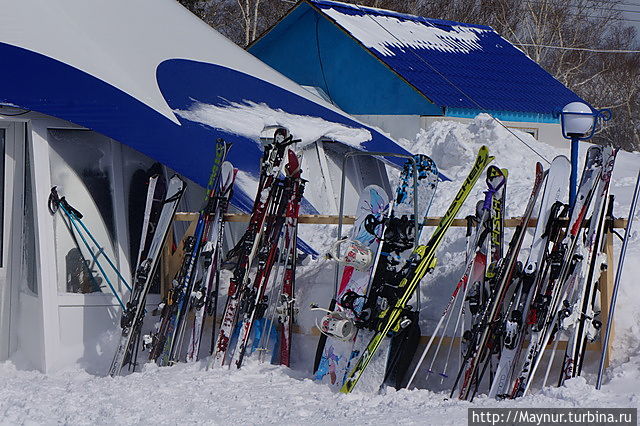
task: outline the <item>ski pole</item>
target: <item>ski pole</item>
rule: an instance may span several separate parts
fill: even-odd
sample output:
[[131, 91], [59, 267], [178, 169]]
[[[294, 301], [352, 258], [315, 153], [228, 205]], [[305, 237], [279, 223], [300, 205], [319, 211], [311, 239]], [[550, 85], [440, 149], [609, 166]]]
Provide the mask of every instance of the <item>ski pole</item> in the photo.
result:
[[[110, 259], [81, 220], [82, 214], [68, 203], [64, 197], [59, 198], [55, 185], [51, 190], [49, 201], [49, 209], [53, 214], [59, 207], [68, 218], [71, 224], [78, 234], [87, 250], [90, 254], [92, 259], [99, 269], [113, 294], [122, 308], [127, 309], [119, 296], [99, 261], [98, 257], [101, 253], [116, 274], [122, 281], [126, 288], [131, 292], [131, 288]], [[78, 222], [98, 249], [97, 254], [92, 250], [88, 242], [79, 228]], [[94, 282], [96, 281], [91, 273], [90, 273]]]
[[76, 217], [66, 210], [64, 206], [61, 203], [60, 207], [69, 218], [72, 225], [78, 233], [87, 250], [88, 250], [95, 264], [97, 265], [113, 294], [124, 311], [126, 307], [114, 288], [107, 275], [97, 258], [98, 254], [94, 253], [90, 246], [78, 227], [76, 220], [82, 224]]
[[131, 292], [131, 288], [112, 261], [107, 255], [103, 248], [100, 247], [100, 246], [88, 229], [81, 220], [77, 217], [77, 221], [82, 227], [92, 241], [96, 246], [98, 250], [96, 257], [101, 253], [118, 277], [123, 283], [126, 288]]
[[637, 204], [640, 190], [640, 171], [639, 171], [629, 213], [627, 226], [625, 232], [617, 267], [613, 290], [604, 338], [602, 344], [602, 352], [600, 361], [596, 386], [596, 390], [600, 390], [602, 383], [602, 379], [607, 348], [609, 343], [611, 328], [614, 315], [616, 302], [622, 273], [624, 261], [630, 233]]

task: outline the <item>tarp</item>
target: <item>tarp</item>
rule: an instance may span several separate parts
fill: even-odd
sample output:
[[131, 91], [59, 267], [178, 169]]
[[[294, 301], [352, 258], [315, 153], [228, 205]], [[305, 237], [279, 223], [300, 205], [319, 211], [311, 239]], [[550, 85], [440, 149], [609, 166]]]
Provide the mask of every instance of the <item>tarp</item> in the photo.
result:
[[[387, 137], [355, 120], [334, 106], [317, 97], [269, 67], [231, 42], [172, 0], [0, 0], [0, 102], [64, 119], [106, 135], [143, 153], [203, 186], [207, 183], [214, 155], [215, 140], [220, 137], [235, 144], [228, 158], [242, 171], [257, 176], [261, 148], [251, 135], [264, 125], [313, 118], [317, 128], [324, 129], [339, 141], [341, 134], [360, 149], [408, 154], [405, 150]], [[253, 195], [236, 191], [235, 205], [246, 210]]]

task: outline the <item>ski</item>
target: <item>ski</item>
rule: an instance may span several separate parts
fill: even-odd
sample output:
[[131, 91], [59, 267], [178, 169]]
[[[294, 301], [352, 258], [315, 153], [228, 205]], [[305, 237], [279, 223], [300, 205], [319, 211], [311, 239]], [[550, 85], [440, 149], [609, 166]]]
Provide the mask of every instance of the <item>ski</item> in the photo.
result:
[[582, 259], [574, 272], [576, 276], [576, 285], [571, 296], [571, 301], [565, 300], [566, 309], [560, 321], [560, 328], [567, 337], [567, 345], [558, 385], [561, 386], [565, 380], [577, 376], [580, 368], [579, 364], [587, 340], [594, 341], [602, 324], [596, 317], [600, 310], [593, 308], [599, 301], [597, 285], [602, 271], [606, 269], [606, 263], [604, 249], [607, 213], [609, 209], [609, 185], [617, 151], [610, 147], [606, 147], [602, 149], [603, 157], [603, 166], [593, 202], [593, 212], [581, 246], [582, 254]]
[[232, 334], [235, 328], [240, 308], [240, 303], [249, 284], [249, 273], [261, 243], [264, 233], [264, 227], [277, 179], [283, 164], [283, 160], [287, 147], [295, 142], [292, 137], [285, 128], [279, 128], [274, 131], [272, 142], [265, 145], [261, 166], [260, 179], [252, 213], [247, 229], [237, 245], [228, 253], [228, 257], [237, 257], [236, 265], [229, 285], [226, 304], [218, 334], [215, 340], [215, 349], [208, 365], [210, 367], [215, 365], [222, 366], [226, 361], [227, 351]]
[[210, 225], [211, 212], [215, 202], [217, 184], [222, 166], [230, 146], [223, 139], [218, 139], [212, 169], [207, 187], [204, 205], [200, 212], [194, 233], [188, 244], [189, 251], [185, 255], [179, 276], [173, 283], [162, 309], [162, 320], [159, 332], [153, 339], [153, 348], [150, 352], [150, 357], [160, 366], [170, 365], [178, 359], [186, 320], [186, 315], [191, 303], [193, 286], [195, 281], [197, 261], [201, 251], [203, 236]]
[[[166, 200], [164, 200], [145, 258], [141, 259], [136, 270], [133, 289], [121, 319], [122, 334], [108, 373], [113, 377], [120, 374], [124, 365], [128, 363], [135, 365], [135, 355], [144, 317], [146, 297], [153, 281], [161, 255], [161, 251], [170, 229], [171, 224], [181, 198], [185, 190], [185, 183], [177, 176], [173, 176], [169, 181]], [[141, 253], [146, 244], [141, 243]], [[155, 184], [149, 188], [155, 192]], [[142, 239], [148, 238], [145, 231]]]
[[293, 173], [295, 177], [293, 191], [287, 207], [284, 237], [285, 241], [285, 253], [283, 257], [285, 263], [284, 268], [284, 274], [282, 282], [279, 301], [277, 302], [275, 314], [277, 314], [279, 333], [279, 364], [287, 366], [290, 366], [292, 332], [294, 320], [295, 308], [295, 277], [297, 258], [297, 224], [301, 200], [304, 192], [305, 185], [305, 181], [301, 179], [298, 171]]
[[563, 202], [567, 192], [567, 183], [570, 171], [570, 161], [564, 156], [558, 156], [552, 162], [548, 170], [544, 189], [538, 213], [536, 227], [533, 234], [530, 251], [522, 272], [513, 285], [515, 289], [511, 301], [505, 311], [505, 317], [501, 326], [502, 347], [498, 364], [488, 396], [492, 398], [502, 398], [508, 395], [511, 388], [511, 377], [520, 353], [527, 330], [527, 319], [530, 305], [542, 276], [539, 272], [546, 256], [548, 243], [554, 228], [550, 227], [551, 222], [557, 220], [558, 207]]
[[545, 286], [540, 287], [535, 310], [536, 321], [531, 327], [530, 342], [526, 351], [523, 365], [514, 384], [512, 397], [524, 396], [530, 387], [532, 379], [540, 363], [544, 351], [558, 322], [558, 315], [561, 299], [564, 294], [564, 285], [575, 266], [577, 260], [574, 256], [575, 249], [580, 240], [579, 235], [598, 182], [602, 164], [602, 151], [600, 147], [593, 146], [588, 149], [584, 168], [569, 222], [566, 235], [563, 240], [551, 254]]
[[[476, 216], [467, 219], [469, 228], [475, 223], [474, 230], [468, 229], [467, 233], [469, 237], [467, 249], [468, 255], [463, 274], [455, 288], [449, 301], [430, 339], [420, 357], [408, 382], [408, 387], [412, 384], [439, 331], [446, 319], [448, 325], [449, 313], [459, 294], [462, 294], [462, 302], [456, 325], [456, 331], [460, 319], [465, 309], [465, 302], [469, 305], [468, 310], [472, 315], [476, 314], [480, 306], [487, 266], [487, 254], [486, 247], [487, 239], [491, 238], [492, 242], [496, 245], [495, 250], [499, 250], [499, 239], [502, 224], [499, 217], [494, 217], [495, 211], [501, 202], [507, 178], [507, 172], [492, 165], [487, 168], [485, 199], [476, 204]], [[493, 232], [493, 219], [497, 219], [496, 228], [497, 232]], [[495, 195], [500, 201], [494, 204]], [[441, 346], [438, 345], [434, 359]], [[473, 287], [471, 296], [468, 292]], [[429, 368], [430, 373], [433, 362]]]
[[226, 161], [222, 164], [221, 177], [218, 182], [212, 220], [207, 233], [199, 261], [201, 264], [199, 269], [203, 272], [199, 288], [194, 288], [193, 306], [194, 310], [194, 324], [191, 330], [186, 358], [186, 362], [195, 362], [198, 357], [204, 322], [204, 318], [207, 311], [211, 312], [213, 317], [213, 327], [214, 331], [216, 319], [212, 309], [213, 304], [217, 304], [217, 287], [220, 264], [222, 253], [222, 245], [224, 234], [224, 216], [226, 212], [232, 195], [235, 178], [238, 170], [233, 168], [232, 164]]
[[[530, 198], [521, 221], [517, 227], [511, 240], [506, 256], [498, 267], [497, 273], [490, 284], [491, 292], [474, 326], [465, 337], [466, 345], [462, 364], [454, 383], [450, 396], [452, 398], [462, 377], [462, 381], [459, 390], [459, 399], [468, 399], [473, 385], [478, 385], [480, 381], [478, 371], [479, 361], [484, 361], [490, 337], [494, 334], [494, 325], [500, 312], [504, 297], [514, 274], [516, 267], [518, 254], [525, 236], [527, 225], [537, 199], [544, 177], [544, 173], [541, 165], [537, 162], [534, 184]], [[486, 357], [488, 362], [491, 357]]]
[[273, 267], [279, 254], [278, 248], [280, 237], [286, 221], [286, 209], [294, 188], [294, 181], [300, 178], [301, 171], [298, 156], [290, 149], [287, 154], [287, 163], [284, 167], [285, 178], [278, 187], [272, 203], [272, 209], [268, 216], [269, 221], [261, 249], [258, 254], [258, 266], [252, 288], [246, 292], [241, 314], [243, 318], [240, 324], [240, 330], [232, 360], [238, 368], [240, 368], [247, 350], [247, 346], [256, 319], [262, 319], [268, 306], [268, 301], [265, 296], [266, 288], [269, 281]]

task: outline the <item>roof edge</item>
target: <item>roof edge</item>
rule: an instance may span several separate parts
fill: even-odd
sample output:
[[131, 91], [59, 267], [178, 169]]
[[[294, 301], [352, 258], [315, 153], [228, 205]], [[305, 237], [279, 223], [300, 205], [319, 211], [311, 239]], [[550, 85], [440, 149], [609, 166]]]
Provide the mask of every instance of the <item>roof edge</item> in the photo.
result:
[[389, 16], [409, 20], [434, 24], [454, 25], [485, 30], [496, 31], [491, 27], [486, 25], [465, 23], [461, 22], [434, 18], [429, 18], [385, 9], [362, 6], [357, 4], [345, 3], [339, 1], [327, 0], [307, 0], [311, 3], [322, 5], [343, 7], [349, 9], [384, 16]]

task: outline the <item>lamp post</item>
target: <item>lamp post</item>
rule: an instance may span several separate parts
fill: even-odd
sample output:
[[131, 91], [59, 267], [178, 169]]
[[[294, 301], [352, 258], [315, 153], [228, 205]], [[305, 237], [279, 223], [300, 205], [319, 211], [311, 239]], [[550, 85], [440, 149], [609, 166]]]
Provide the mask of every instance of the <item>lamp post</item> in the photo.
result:
[[589, 106], [581, 102], [571, 102], [565, 106], [560, 114], [561, 118], [561, 124], [563, 137], [571, 140], [571, 169], [569, 187], [569, 200], [570, 208], [573, 208], [576, 199], [578, 159], [579, 147], [578, 142], [581, 140], [587, 140], [591, 138], [595, 132], [598, 118], [608, 121], [611, 117], [611, 112], [608, 110], [594, 110]]

